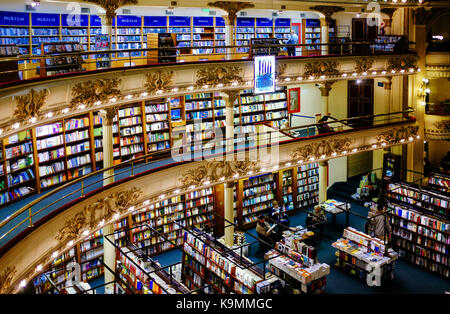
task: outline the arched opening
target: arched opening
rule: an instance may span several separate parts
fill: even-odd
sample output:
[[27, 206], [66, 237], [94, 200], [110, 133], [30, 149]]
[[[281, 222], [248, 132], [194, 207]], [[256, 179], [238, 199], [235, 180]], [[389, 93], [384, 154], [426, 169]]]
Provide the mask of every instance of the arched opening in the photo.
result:
[[446, 11], [439, 15], [431, 21], [427, 28], [427, 41], [429, 45], [427, 49], [429, 51], [438, 51], [442, 52], [450, 50], [450, 24], [447, 22], [450, 18], [450, 11]]

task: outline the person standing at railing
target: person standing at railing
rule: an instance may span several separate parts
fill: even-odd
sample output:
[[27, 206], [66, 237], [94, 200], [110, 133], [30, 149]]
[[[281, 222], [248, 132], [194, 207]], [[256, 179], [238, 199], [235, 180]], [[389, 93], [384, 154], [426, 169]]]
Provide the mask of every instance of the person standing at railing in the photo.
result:
[[[294, 30], [291, 30], [290, 34], [286, 40], [285, 44], [294, 45], [294, 44], [298, 44], [298, 37]], [[287, 46], [288, 56], [295, 56], [295, 46], [289, 46], [288, 48]]]

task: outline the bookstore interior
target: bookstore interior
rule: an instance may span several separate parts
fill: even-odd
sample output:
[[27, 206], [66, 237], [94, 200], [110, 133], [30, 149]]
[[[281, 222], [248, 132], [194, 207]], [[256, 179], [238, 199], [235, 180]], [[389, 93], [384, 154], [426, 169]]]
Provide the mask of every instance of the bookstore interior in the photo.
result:
[[[450, 4], [430, 18], [419, 12], [429, 1], [385, 1], [382, 23], [372, 27], [363, 1], [347, 4], [324, 1], [325, 6], [312, 8], [306, 1], [277, 1], [277, 9], [269, 9], [260, 3], [225, 1], [229, 6], [179, 7], [174, 0], [155, 7], [141, 1], [113, 9], [113, 18], [106, 19], [98, 1], [75, 1], [82, 12], [73, 18], [68, 1], [30, 0], [0, 4], [0, 107], [0, 137], [0, 293], [41, 294], [234, 294], [257, 295], [294, 294], [450, 294], [450, 84], [449, 51], [428, 51], [425, 47], [448, 47]], [[245, 157], [265, 146], [281, 155], [276, 161], [259, 168]], [[242, 63], [255, 79], [251, 84], [232, 82], [237, 77], [224, 66]], [[160, 77], [147, 78], [148, 92], [125, 96], [121, 88], [137, 91], [147, 72], [156, 68]], [[188, 82], [198, 80], [204, 88], [162, 90], [171, 81]], [[242, 152], [245, 161], [211, 161], [204, 156]], [[339, 65], [361, 56], [356, 68], [343, 74]], [[282, 78], [283, 73], [299, 73], [297, 62], [304, 62], [303, 78]], [[83, 89], [84, 83], [96, 75], [100, 78], [92, 90]], [[177, 160], [173, 154], [180, 149], [193, 160]], [[416, 41], [412, 52], [403, 48], [410, 41]], [[222, 72], [206, 71], [219, 63]], [[282, 46], [296, 37], [296, 47]], [[230, 8], [230, 3], [239, 4], [238, 14]], [[370, 42], [367, 46], [350, 45], [359, 41]], [[172, 78], [162, 76], [170, 66]], [[231, 62], [228, 46], [234, 46]], [[287, 70], [278, 67], [283, 60]]]

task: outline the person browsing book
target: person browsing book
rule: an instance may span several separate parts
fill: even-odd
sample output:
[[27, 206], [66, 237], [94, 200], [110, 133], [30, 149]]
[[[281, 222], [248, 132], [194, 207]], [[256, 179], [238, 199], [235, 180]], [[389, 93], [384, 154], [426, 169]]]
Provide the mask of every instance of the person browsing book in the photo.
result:
[[[389, 236], [391, 232], [391, 227], [389, 221], [389, 220], [384, 214], [385, 210], [385, 206], [378, 204], [376, 214], [374, 218], [372, 218], [372, 226], [375, 237], [376, 237], [386, 242], [389, 240]], [[385, 236], [385, 232], [387, 232], [386, 234]]]
[[258, 221], [256, 225], [256, 231], [260, 239], [272, 245], [274, 244], [276, 239], [276, 235], [273, 231], [276, 225], [270, 226], [270, 224], [265, 220], [265, 216], [262, 214], [258, 216]]
[[[298, 37], [294, 30], [291, 30], [290, 35], [289, 34], [287, 40], [286, 38], [285, 44], [291, 45], [298, 44]], [[287, 48], [288, 56], [295, 56], [295, 46], [288, 46], [290, 47], [285, 47]]]

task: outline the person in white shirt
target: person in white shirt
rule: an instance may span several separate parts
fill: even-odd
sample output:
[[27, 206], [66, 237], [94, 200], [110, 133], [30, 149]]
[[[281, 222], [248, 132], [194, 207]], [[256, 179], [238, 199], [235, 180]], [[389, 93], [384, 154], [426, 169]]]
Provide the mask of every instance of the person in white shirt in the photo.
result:
[[[294, 30], [291, 30], [291, 32], [287, 39], [286, 40], [285, 44], [290, 44], [295, 45], [293, 44], [298, 44], [298, 37]], [[295, 46], [289, 46], [288, 48], [287, 46], [288, 56], [295, 56]]]

